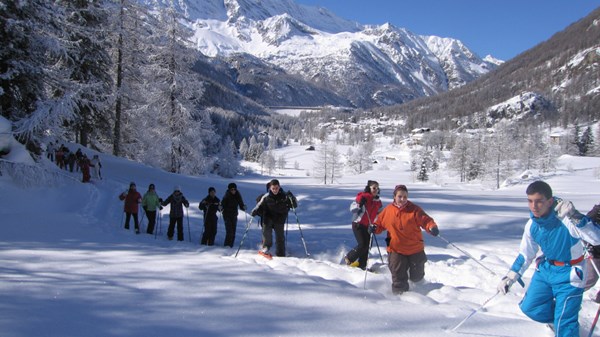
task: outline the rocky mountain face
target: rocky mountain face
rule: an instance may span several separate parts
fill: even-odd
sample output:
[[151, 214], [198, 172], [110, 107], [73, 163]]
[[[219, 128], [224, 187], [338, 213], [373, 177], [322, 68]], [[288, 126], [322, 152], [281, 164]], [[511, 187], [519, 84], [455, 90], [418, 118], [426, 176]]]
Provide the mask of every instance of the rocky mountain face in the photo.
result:
[[[197, 1], [188, 0], [180, 2], [181, 8], [186, 14], [190, 28], [194, 30], [193, 45], [206, 57], [198, 63], [198, 70], [209, 84], [210, 92], [217, 97], [232, 98], [237, 102], [248, 100], [263, 106], [313, 106], [328, 105], [367, 108], [399, 104], [421, 97], [433, 96], [464, 85], [496, 68], [501, 62], [490, 58], [482, 59], [456, 39], [417, 35], [405, 29], [388, 24], [368, 26], [340, 18], [325, 9], [300, 5], [291, 0], [209, 0]], [[237, 111], [241, 106], [228, 101], [229, 108]], [[205, 103], [223, 105], [210, 98], [205, 98]]]
[[424, 124], [431, 128], [446, 129], [454, 129], [459, 126], [469, 128], [490, 127], [501, 121], [539, 124], [548, 122], [552, 125], [566, 126], [597, 121], [600, 117], [600, 8], [599, 8], [542, 43], [506, 62], [493, 71], [458, 88], [435, 96], [421, 98], [401, 105], [375, 109], [386, 115], [396, 115], [407, 120], [407, 127], [420, 127]]

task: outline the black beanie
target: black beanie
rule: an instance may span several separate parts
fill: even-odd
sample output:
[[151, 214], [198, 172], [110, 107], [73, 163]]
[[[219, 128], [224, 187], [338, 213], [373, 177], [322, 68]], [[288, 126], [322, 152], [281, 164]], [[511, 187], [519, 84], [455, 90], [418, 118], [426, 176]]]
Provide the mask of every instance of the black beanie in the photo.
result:
[[228, 185], [228, 189], [237, 189], [237, 185], [235, 183], [231, 183]]
[[212, 192], [210, 191], [215, 191], [216, 192], [215, 188], [213, 187], [209, 187], [208, 189], [208, 193]]

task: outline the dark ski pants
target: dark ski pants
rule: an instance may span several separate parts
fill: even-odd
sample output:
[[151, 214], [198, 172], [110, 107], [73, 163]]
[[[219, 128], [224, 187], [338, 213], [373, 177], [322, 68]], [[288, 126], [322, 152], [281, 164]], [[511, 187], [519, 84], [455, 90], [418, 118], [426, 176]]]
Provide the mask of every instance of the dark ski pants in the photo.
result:
[[149, 234], [153, 234], [156, 222], [156, 211], [145, 211], [146, 215], [148, 219], [147, 233]]
[[226, 234], [224, 242], [224, 246], [226, 246], [233, 247], [235, 239], [235, 237], [237, 226], [237, 214], [233, 215], [234, 214], [225, 214], [224, 212], [223, 217], [225, 225]]
[[217, 220], [218, 220], [217, 216], [207, 216], [204, 220], [204, 229], [200, 244], [202, 245], [206, 245], [210, 246], [214, 245], [215, 238], [217, 233]]
[[138, 214], [136, 213], [132, 213], [126, 212], [125, 224], [124, 227], [125, 229], [129, 229], [131, 227], [129, 226], [130, 222], [131, 216], [133, 216], [135, 229], [139, 230]]
[[280, 223], [274, 223], [271, 221], [265, 221], [263, 224], [262, 231], [263, 247], [270, 249], [273, 244], [273, 231], [275, 232], [276, 248], [276, 256], [285, 257], [285, 239], [284, 222]]
[[351, 263], [357, 260], [359, 261], [359, 268], [364, 270], [366, 267], [369, 253], [370, 235], [368, 232], [368, 228], [358, 223], [353, 223], [352, 227], [357, 243], [355, 247], [347, 253], [346, 257]]
[[183, 229], [183, 217], [171, 217], [170, 220], [167, 235], [169, 239], [172, 239], [174, 235], [175, 225], [176, 223], [177, 225], [177, 239], [178, 241], [182, 241], [184, 240]]
[[392, 291], [395, 295], [409, 290], [409, 285], [408, 281], [409, 279], [414, 282], [417, 282], [423, 279], [425, 274], [424, 269], [427, 258], [425, 252], [423, 251], [410, 255], [404, 255], [393, 252], [389, 253], [388, 258], [388, 263], [392, 278]]

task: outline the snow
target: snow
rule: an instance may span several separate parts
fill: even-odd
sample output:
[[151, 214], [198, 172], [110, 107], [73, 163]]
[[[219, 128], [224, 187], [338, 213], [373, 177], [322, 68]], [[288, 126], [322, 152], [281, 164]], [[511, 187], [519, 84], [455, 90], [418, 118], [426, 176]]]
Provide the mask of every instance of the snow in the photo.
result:
[[[520, 237], [529, 212], [524, 191], [534, 173], [515, 177], [507, 186], [495, 191], [480, 185], [460, 184], [445, 172], [436, 173], [435, 183], [415, 183], [406, 153], [381, 141], [375, 154], [379, 161], [369, 173], [343, 176], [336, 185], [321, 185], [311, 174], [316, 151], [304, 151], [306, 146], [297, 144], [275, 151], [275, 156], [285, 155], [289, 167], [266, 177], [250, 171], [235, 180], [247, 204], [253, 207], [256, 196], [264, 192], [266, 182], [275, 176], [300, 199], [296, 215], [289, 213], [288, 257], [267, 260], [256, 254], [261, 234], [253, 220], [238, 257], [234, 257], [250, 216], [240, 212], [235, 248], [199, 246], [202, 217], [197, 205], [212, 185], [220, 198], [230, 180], [214, 176], [190, 177], [164, 172], [101, 153], [104, 180], [82, 185], [79, 175], [58, 170], [52, 163], [45, 161], [35, 187], [21, 187], [19, 174], [0, 175], [0, 218], [2, 237], [0, 244], [0, 331], [2, 336], [409, 336], [553, 336], [548, 328], [525, 317], [517, 306], [525, 290], [515, 285], [509, 294], [495, 296], [498, 282], [516, 256]], [[410, 200], [423, 207], [438, 223], [442, 237], [424, 236], [428, 260], [424, 282], [411, 285], [411, 291], [398, 296], [392, 295], [390, 273], [381, 263], [377, 247], [372, 248], [369, 262], [378, 272], [369, 273], [339, 264], [343, 254], [356, 244], [349, 224], [349, 203], [370, 178], [380, 182], [384, 204], [390, 203], [393, 186], [402, 182], [408, 186]], [[162, 235], [135, 234], [122, 228], [122, 203], [116, 197], [134, 180], [142, 194], [150, 183], [155, 183], [160, 196], [166, 198], [178, 184], [192, 204], [185, 220], [185, 242], [166, 240], [168, 206], [162, 212]], [[542, 177], [552, 185], [557, 195], [571, 200], [584, 213], [600, 200], [600, 182], [594, 173], [600, 165], [600, 158], [562, 157], [557, 171]], [[598, 285], [586, 293], [580, 314], [581, 336], [586, 336], [598, 305], [588, 298], [599, 290]], [[489, 303], [455, 331], [450, 330], [489, 299]], [[223, 221], [219, 219], [218, 244], [224, 240]], [[383, 234], [377, 238], [385, 260]], [[523, 280], [528, 284], [533, 271], [530, 267]], [[0, 161], [0, 172], [5, 172], [10, 165]], [[306, 258], [302, 237], [311, 256]], [[96, 152], [85, 150], [90, 157]], [[189, 243], [188, 227], [193, 241]]]

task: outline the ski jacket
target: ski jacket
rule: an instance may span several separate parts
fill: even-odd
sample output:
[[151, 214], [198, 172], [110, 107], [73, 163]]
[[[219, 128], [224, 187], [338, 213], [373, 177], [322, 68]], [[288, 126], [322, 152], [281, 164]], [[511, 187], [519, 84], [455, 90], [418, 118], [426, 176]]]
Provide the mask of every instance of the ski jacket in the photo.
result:
[[223, 213], [228, 215], [237, 216], [238, 214], [238, 208], [244, 211], [246, 207], [242, 197], [238, 189], [234, 195], [228, 189], [225, 193], [221, 202], [223, 209]]
[[121, 200], [125, 200], [124, 205], [124, 212], [129, 213], [138, 214], [139, 204], [142, 200], [142, 197], [138, 191], [134, 190], [128, 190], [128, 192], [125, 192], [119, 195], [119, 199]]
[[355, 200], [359, 205], [363, 197], [366, 199], [365, 207], [365, 211], [360, 220], [359, 223], [367, 228], [374, 221], [377, 215], [379, 210], [382, 206], [382, 202], [377, 198], [376, 198], [369, 192], [359, 192], [356, 197]]
[[281, 188], [278, 194], [274, 194], [270, 191], [262, 196], [258, 204], [251, 213], [260, 215], [265, 223], [281, 224], [285, 223], [290, 208], [297, 208], [297, 203], [294, 197], [290, 199], [287, 194]]
[[173, 192], [167, 199], [163, 201], [161, 205], [164, 206], [171, 204], [169, 216], [172, 218], [183, 218], [184, 215], [183, 206], [189, 207], [189, 203], [182, 193], [178, 192]]
[[375, 220], [376, 228], [375, 233], [378, 234], [387, 229], [390, 237], [390, 242], [387, 248], [387, 252], [393, 252], [404, 255], [410, 255], [418, 253], [424, 250], [424, 245], [422, 233], [422, 228], [428, 232], [434, 227], [438, 227], [435, 221], [418, 206], [408, 200], [405, 205], [401, 206], [392, 203], [385, 207]]
[[203, 211], [204, 211], [204, 217], [216, 217], [216, 214], [219, 209], [220, 203], [220, 202], [219, 198], [208, 195], [199, 203], [199, 209]]
[[585, 216], [577, 223], [566, 217], [561, 221], [557, 216], [556, 210], [552, 209], [548, 215], [541, 218], [536, 218], [530, 211], [530, 218], [526, 224], [520, 245], [519, 254], [510, 269], [522, 276], [536, 256], [540, 248], [545, 259], [556, 265], [558, 264], [568, 266], [580, 264], [584, 253], [584, 246], [581, 242], [582, 238], [586, 242], [596, 245], [600, 244], [600, 230], [589, 218]]
[[159, 199], [160, 199], [156, 192], [152, 190], [146, 192], [143, 197], [142, 200], [142, 207], [148, 211], [156, 211], [156, 209], [160, 207], [160, 203]]

